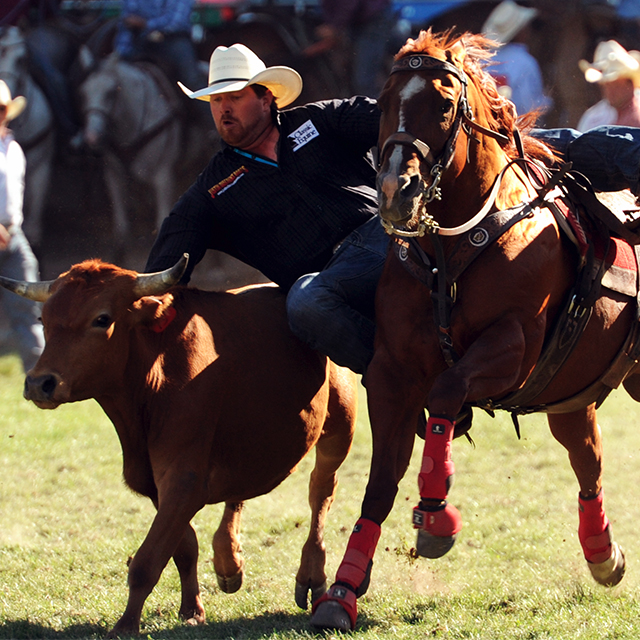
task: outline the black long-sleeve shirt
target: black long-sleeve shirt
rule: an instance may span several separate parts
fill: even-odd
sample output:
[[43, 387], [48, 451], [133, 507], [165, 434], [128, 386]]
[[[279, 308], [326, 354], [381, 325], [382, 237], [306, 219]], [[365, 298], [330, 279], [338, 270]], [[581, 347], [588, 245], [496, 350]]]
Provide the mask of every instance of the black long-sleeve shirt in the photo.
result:
[[321, 270], [331, 256], [335, 246], [352, 231], [378, 213], [374, 170], [366, 160], [367, 151], [378, 141], [379, 113], [376, 102], [363, 96], [346, 100], [324, 101], [282, 111], [277, 115], [280, 134], [277, 163], [227, 146], [214, 156], [195, 182], [179, 200], [163, 223], [146, 265], [146, 272], [158, 271], [174, 265], [185, 251], [191, 256], [183, 282], [188, 282], [193, 268], [203, 257], [207, 249], [216, 249], [227, 253], [258, 269], [268, 278], [287, 290], [300, 275]]

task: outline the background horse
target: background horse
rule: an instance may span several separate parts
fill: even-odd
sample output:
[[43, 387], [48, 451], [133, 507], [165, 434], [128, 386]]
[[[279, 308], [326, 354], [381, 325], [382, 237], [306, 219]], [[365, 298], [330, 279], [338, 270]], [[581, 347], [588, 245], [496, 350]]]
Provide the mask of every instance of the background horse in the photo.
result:
[[[176, 93], [159, 69], [150, 64], [133, 64], [120, 60], [114, 53], [98, 63], [81, 83], [78, 90], [83, 121], [84, 144], [94, 152], [104, 154], [104, 174], [113, 212], [116, 244], [123, 249], [130, 240], [131, 228], [129, 217], [139, 215], [140, 210], [128, 211], [130, 203], [134, 199], [131, 194], [132, 182], [151, 187], [154, 197], [155, 225], [159, 226], [170, 211], [180, 192], [177, 176], [194, 163], [196, 157], [207, 157], [212, 151], [214, 137], [208, 138], [206, 132], [189, 129], [190, 141], [183, 145], [184, 134]], [[85, 66], [90, 69], [94, 61], [84, 48], [80, 55], [86, 57]]]
[[[617, 585], [624, 573], [624, 556], [612, 536], [603, 505], [601, 437], [596, 419], [596, 405], [625, 378], [625, 388], [638, 401], [636, 291], [624, 294], [599, 286], [589, 248], [576, 249], [559, 230], [564, 218], [551, 212], [567, 204], [566, 191], [539, 186], [527, 171], [543, 173], [539, 165], [518, 157], [514, 114], [482, 67], [489, 55], [489, 43], [481, 36], [424, 33], [401, 49], [379, 101], [382, 112], [379, 141], [381, 163], [378, 173], [379, 210], [387, 230], [396, 236], [377, 291], [377, 331], [375, 355], [366, 376], [373, 440], [372, 468], [361, 511], [333, 586], [316, 608], [311, 623], [322, 628], [353, 629], [357, 614], [356, 598], [366, 591], [381, 525], [391, 511], [398, 485], [409, 464], [418, 417], [425, 406], [429, 412], [422, 465], [419, 475], [420, 502], [413, 512], [413, 524], [418, 530], [417, 554], [434, 558], [448, 552], [463, 524], [458, 510], [446, 501], [454, 470], [450, 452], [457, 418], [468, 404], [486, 409], [505, 408], [515, 414], [546, 410], [552, 434], [566, 449], [579, 484], [579, 540], [592, 575], [601, 585]], [[547, 149], [526, 135], [523, 142], [530, 155], [552, 161]], [[624, 253], [625, 245], [612, 239], [613, 252]]]
[[22, 114], [11, 123], [11, 128], [26, 157], [25, 193], [24, 198], [24, 230], [30, 241], [35, 245], [39, 245], [42, 239], [43, 213], [47, 199], [55, 150], [55, 133], [53, 115], [44, 94], [29, 74], [27, 47], [21, 31], [15, 26], [0, 28], [0, 78], [6, 82], [13, 96], [22, 95], [27, 99], [27, 105]]

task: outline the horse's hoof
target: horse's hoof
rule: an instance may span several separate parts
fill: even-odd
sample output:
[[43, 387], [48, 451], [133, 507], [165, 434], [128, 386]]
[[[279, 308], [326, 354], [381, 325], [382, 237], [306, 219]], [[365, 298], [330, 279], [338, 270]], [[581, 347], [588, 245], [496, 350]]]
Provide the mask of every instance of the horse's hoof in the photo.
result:
[[447, 536], [435, 536], [424, 530], [418, 530], [416, 546], [416, 551], [419, 556], [433, 559], [441, 557], [448, 553], [453, 546], [455, 542], [457, 535]]
[[241, 587], [243, 582], [243, 572], [241, 569], [239, 572], [232, 576], [227, 577], [216, 574], [218, 586], [224, 592], [228, 594], [234, 593], [238, 591]]
[[310, 624], [319, 629], [327, 629], [343, 631], [352, 631], [352, 626], [350, 617], [346, 610], [337, 602], [330, 600], [319, 604], [311, 619]]
[[617, 585], [623, 578], [625, 571], [625, 559], [623, 551], [616, 542], [612, 542], [612, 550], [610, 558], [601, 563], [588, 563], [588, 566], [594, 579], [600, 584], [604, 586], [611, 587]]
[[304, 610], [308, 609], [308, 593], [311, 592], [311, 604], [313, 605], [318, 599], [322, 597], [327, 590], [327, 585], [326, 581], [315, 589], [308, 585], [304, 585], [296, 581], [295, 594], [295, 602], [298, 607]]

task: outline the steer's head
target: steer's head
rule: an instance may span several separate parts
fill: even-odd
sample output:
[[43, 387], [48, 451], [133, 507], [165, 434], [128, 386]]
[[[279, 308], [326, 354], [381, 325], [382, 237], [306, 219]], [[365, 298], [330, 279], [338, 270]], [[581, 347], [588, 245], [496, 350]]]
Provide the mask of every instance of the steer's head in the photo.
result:
[[187, 258], [186, 254], [173, 268], [154, 274], [140, 274], [95, 260], [86, 261], [76, 265], [53, 281], [36, 283], [20, 282], [0, 277], [0, 285], [24, 297], [43, 302], [42, 313], [46, 345], [41, 357], [26, 377], [24, 396], [41, 408], [52, 409], [63, 403], [82, 400], [108, 393], [114, 384], [121, 384], [125, 366], [129, 353], [129, 330], [136, 324], [143, 323], [150, 327], [161, 318], [166, 309], [163, 301], [156, 297], [165, 293], [179, 281], [186, 267]]

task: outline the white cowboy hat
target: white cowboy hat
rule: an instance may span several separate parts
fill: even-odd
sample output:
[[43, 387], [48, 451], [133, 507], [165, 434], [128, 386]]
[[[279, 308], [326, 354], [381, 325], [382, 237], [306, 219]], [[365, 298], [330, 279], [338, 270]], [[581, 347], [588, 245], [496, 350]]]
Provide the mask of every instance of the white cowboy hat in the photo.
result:
[[505, 0], [494, 8], [482, 27], [483, 34], [488, 37], [503, 44], [507, 43], [525, 26], [538, 14], [537, 9], [523, 7], [510, 0]]
[[296, 71], [288, 67], [282, 66], [275, 66], [268, 68], [249, 48], [241, 44], [235, 44], [230, 47], [219, 46], [215, 49], [210, 58], [209, 72], [209, 86], [194, 92], [178, 82], [181, 89], [191, 98], [195, 98], [205, 101], [209, 101], [211, 95], [228, 92], [239, 91], [252, 84], [260, 84], [270, 89], [276, 99], [277, 106], [281, 108], [291, 103], [300, 95], [302, 88], [302, 79]]
[[579, 66], [585, 75], [585, 79], [591, 83], [603, 83], [610, 82], [619, 78], [631, 78], [636, 85], [640, 84], [640, 51], [626, 51], [615, 39], [598, 43], [595, 51], [593, 65], [585, 60], [579, 60]]
[[6, 122], [10, 121], [20, 115], [26, 106], [27, 100], [22, 96], [17, 96], [13, 99], [12, 99], [10, 90], [6, 83], [2, 80], [0, 80], [0, 106], [6, 106]]

